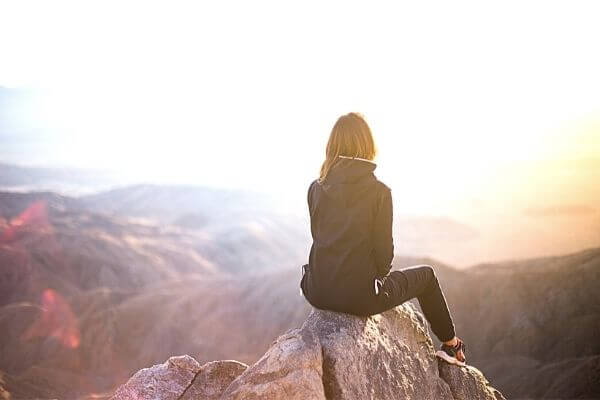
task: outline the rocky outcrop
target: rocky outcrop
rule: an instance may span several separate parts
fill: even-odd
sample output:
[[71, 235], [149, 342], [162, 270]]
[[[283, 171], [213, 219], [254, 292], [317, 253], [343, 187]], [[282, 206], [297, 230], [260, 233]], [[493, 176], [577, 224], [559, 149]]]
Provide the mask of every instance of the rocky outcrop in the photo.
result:
[[230, 385], [232, 381], [245, 371], [249, 367], [245, 364], [231, 360], [219, 361], [210, 362], [202, 366], [188, 388], [179, 399], [184, 400], [194, 400], [199, 399], [208, 400], [219, 399], [226, 388]]
[[440, 376], [449, 386], [454, 400], [480, 400], [491, 399], [500, 400], [505, 397], [497, 390], [489, 385], [489, 381], [485, 377], [478, 369], [472, 366], [458, 367], [441, 361], [438, 363]]
[[372, 317], [360, 317], [339, 313], [314, 309], [301, 328], [292, 330], [279, 337], [255, 364], [247, 368], [241, 364], [232, 365], [233, 361], [222, 361], [201, 366], [190, 356], [173, 357], [164, 364], [141, 370], [116, 392], [112, 399], [246, 399], [482, 399], [497, 400], [504, 399], [501, 393], [492, 387], [480, 371], [472, 366], [461, 367], [448, 364], [436, 358], [432, 340], [428, 332], [426, 321], [410, 302]]
[[182, 395], [193, 381], [196, 375], [200, 371], [200, 366], [196, 360], [189, 356], [184, 356], [172, 357], [164, 363], [140, 370], [129, 380], [127, 384], [120, 387], [112, 398], [125, 400], [146, 399], [153, 399], [176, 400]]
[[210, 400], [220, 398], [221, 394], [231, 383], [234, 379], [247, 369], [247, 365], [231, 360], [211, 362], [201, 366], [194, 358], [186, 355], [169, 358], [165, 363], [140, 370], [124, 385], [115, 392], [112, 399], [129, 400], [151, 399], [172, 400], [182, 400], [203, 399]]

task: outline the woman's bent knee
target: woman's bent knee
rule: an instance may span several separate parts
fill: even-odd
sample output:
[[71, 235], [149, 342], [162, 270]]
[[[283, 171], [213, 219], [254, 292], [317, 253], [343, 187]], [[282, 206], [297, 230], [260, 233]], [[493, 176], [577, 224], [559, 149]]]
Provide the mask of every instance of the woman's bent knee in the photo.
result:
[[434, 268], [430, 265], [429, 265], [423, 264], [425, 265], [419, 265], [419, 268], [423, 270], [426, 274], [428, 279], [432, 279], [437, 278], [436, 275]]
[[430, 265], [422, 265], [421, 267], [424, 272], [425, 272], [426, 276], [427, 285], [429, 288], [432, 283], [437, 283], [438, 281], [436, 273], [434, 268]]

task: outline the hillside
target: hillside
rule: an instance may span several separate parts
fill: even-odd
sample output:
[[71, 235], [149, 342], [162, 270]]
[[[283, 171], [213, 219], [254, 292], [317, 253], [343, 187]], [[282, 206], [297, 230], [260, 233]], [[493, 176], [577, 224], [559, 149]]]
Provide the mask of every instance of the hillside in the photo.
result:
[[[283, 249], [257, 244], [251, 237], [267, 242], [278, 235], [276, 231], [257, 232], [255, 227], [237, 231], [235, 236], [226, 230], [219, 234], [202, 230], [157, 224], [153, 221], [90, 211], [79, 200], [50, 193], [0, 193], [0, 321], [5, 329], [0, 339], [0, 369], [9, 388], [26, 388], [28, 394], [43, 397], [70, 397], [110, 389], [129, 373], [149, 361], [153, 361], [182, 349], [206, 354], [205, 358], [220, 357], [232, 351], [249, 361], [268, 346], [270, 340], [293, 323], [294, 317], [286, 318], [280, 315], [266, 326], [254, 326], [248, 316], [264, 314], [261, 318], [266, 320], [270, 304], [278, 304], [286, 312], [295, 308], [271, 295], [283, 297], [294, 290], [278, 283], [285, 281], [294, 282], [295, 278], [280, 277], [281, 273], [266, 276], [254, 275], [259, 269], [272, 270], [277, 258], [293, 260], [293, 255]], [[236, 305], [232, 299], [254, 298], [250, 311]], [[226, 327], [237, 312], [240, 328], [228, 335]], [[245, 346], [244, 333], [256, 338], [249, 349]], [[230, 346], [214, 346], [217, 339], [229, 340]], [[195, 329], [207, 331], [206, 338], [199, 338]], [[241, 272], [247, 278], [234, 278], [232, 272]], [[225, 302], [221, 296], [228, 291], [231, 299]], [[198, 318], [194, 319], [191, 309], [199, 310]], [[296, 297], [292, 301], [302, 305], [302, 298]], [[277, 240], [286, 241], [286, 236], [280, 233]], [[294, 275], [288, 266], [283, 274]]]
[[[2, 193], [0, 197], [0, 322], [6, 331], [0, 337], [0, 364], [5, 388], [13, 393], [40, 398], [83, 398], [93, 393], [109, 393], [140, 367], [160, 363], [174, 354], [189, 354], [202, 363], [222, 359], [236, 359], [249, 365], [258, 359], [278, 335], [303, 323], [311, 309], [298, 292], [300, 263], [293, 262], [293, 252], [287, 262], [276, 265], [272, 260], [285, 259], [285, 251], [260, 244], [278, 235], [281, 241], [289, 239], [268, 227], [258, 243], [242, 236], [230, 241], [226, 229], [218, 236], [219, 224], [215, 221], [210, 235], [202, 228], [187, 228], [159, 223], [147, 219], [91, 210], [78, 199], [47, 193], [26, 194]], [[447, 296], [459, 333], [469, 345], [469, 362], [482, 369], [497, 388], [510, 398], [591, 398], [599, 396], [592, 382], [598, 380], [598, 341], [594, 339], [599, 329], [600, 248], [568, 255], [480, 265], [461, 271], [431, 259], [419, 259], [397, 256], [393, 263], [396, 268], [422, 263], [434, 265]], [[247, 230], [248, 235], [255, 235], [257, 230]]]
[[598, 337], [600, 323], [600, 249], [592, 249], [560, 257], [548, 257], [488, 265], [478, 265], [460, 273], [446, 274], [444, 281], [449, 286], [448, 301], [452, 304], [457, 324], [470, 345], [472, 362], [485, 368], [487, 374], [508, 397], [557, 398], [591, 398], [600, 397], [600, 388], [592, 382], [600, 382], [600, 343]]

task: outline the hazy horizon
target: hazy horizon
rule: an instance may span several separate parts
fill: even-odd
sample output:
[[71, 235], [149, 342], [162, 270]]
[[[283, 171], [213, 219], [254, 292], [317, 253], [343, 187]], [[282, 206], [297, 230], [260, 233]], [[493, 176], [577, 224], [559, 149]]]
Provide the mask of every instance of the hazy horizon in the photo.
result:
[[161, 5], [138, 3], [92, 5], [75, 2], [39, 3], [34, 14], [24, 2], [0, 5], [4, 17], [0, 32], [0, 161], [17, 165], [101, 169], [121, 183], [189, 184], [259, 191], [275, 197], [290, 211], [304, 215], [307, 185], [317, 176], [331, 127], [340, 114], [355, 110], [364, 114], [371, 127], [379, 150], [375, 175], [392, 188], [395, 215], [413, 217], [449, 218], [477, 230], [486, 243], [464, 251], [483, 260], [508, 253], [517, 257], [531, 253], [566, 252], [600, 243], [600, 62], [600, 54], [595, 50], [600, 32], [596, 19], [600, 7], [597, 3], [551, 4], [544, 2], [510, 3], [500, 7], [474, 2], [362, 6], [358, 3], [303, 3], [303, 7], [285, 7], [275, 2]]

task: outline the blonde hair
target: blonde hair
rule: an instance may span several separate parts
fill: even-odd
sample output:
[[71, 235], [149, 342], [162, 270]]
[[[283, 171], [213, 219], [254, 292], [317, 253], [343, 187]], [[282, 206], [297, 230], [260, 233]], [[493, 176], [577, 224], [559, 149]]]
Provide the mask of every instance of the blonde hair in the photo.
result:
[[331, 169], [340, 158], [340, 155], [344, 156], [361, 158], [369, 160], [373, 160], [378, 152], [370, 129], [364, 118], [360, 113], [351, 112], [338, 118], [330, 134], [326, 148], [326, 157], [320, 169], [319, 183], [323, 183]]

